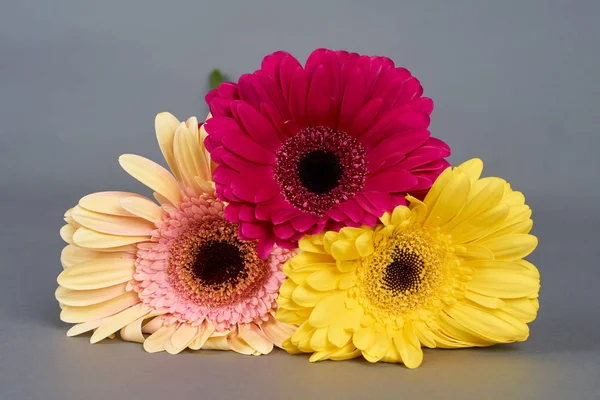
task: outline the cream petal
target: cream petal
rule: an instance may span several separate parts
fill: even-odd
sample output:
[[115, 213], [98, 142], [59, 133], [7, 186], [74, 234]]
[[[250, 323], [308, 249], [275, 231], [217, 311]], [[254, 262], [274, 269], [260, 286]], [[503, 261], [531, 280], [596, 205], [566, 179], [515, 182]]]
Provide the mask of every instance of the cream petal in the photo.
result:
[[103, 318], [95, 320], [88, 321], [74, 325], [67, 331], [67, 336], [71, 337], [79, 335], [88, 332], [97, 328], [108, 320], [111, 317], [106, 317], [108, 318]]
[[181, 199], [180, 186], [176, 179], [166, 169], [150, 160], [140, 156], [129, 154], [119, 157], [119, 162], [122, 168], [133, 177], [151, 189], [159, 193], [170, 201], [174, 205], [178, 205]]
[[239, 334], [242, 339], [255, 350], [263, 354], [267, 354], [271, 352], [273, 348], [273, 342], [268, 339], [260, 329], [259, 327], [254, 324], [240, 324], [238, 330], [239, 328]]
[[181, 182], [182, 178], [176, 163], [173, 147], [175, 132], [180, 123], [178, 119], [168, 112], [162, 112], [157, 115], [155, 119], [155, 130], [160, 149], [169, 167], [176, 178]]
[[77, 227], [71, 224], [68, 224], [63, 226], [60, 230], [60, 235], [63, 240], [67, 243], [71, 244], [72, 245], [74, 244], [73, 237], [77, 229]]
[[64, 247], [61, 253], [61, 263], [65, 269], [96, 259], [135, 259], [135, 254], [117, 251], [115, 252], [105, 253], [93, 250], [86, 249], [73, 245], [69, 245]]
[[146, 319], [150, 317], [150, 315], [145, 315], [129, 323], [120, 330], [120, 335], [123, 340], [131, 342], [143, 343], [146, 340], [142, 331], [142, 325]]
[[78, 206], [72, 210], [72, 217], [82, 226], [98, 232], [112, 235], [129, 236], [150, 236], [153, 230], [156, 229], [155, 225], [147, 221], [137, 217], [126, 217], [99, 213], [87, 210]]
[[261, 328], [266, 337], [276, 346], [281, 348], [284, 341], [291, 337], [295, 330], [296, 329], [292, 326], [278, 321], [273, 318], [269, 318], [269, 320], [261, 324]]
[[[220, 336], [216, 337], [212, 337], [208, 339], [202, 347], [203, 349], [208, 350], [230, 350], [230, 344], [228, 340], [227, 336]], [[249, 350], [252, 351], [250, 347], [246, 345]]]
[[[161, 220], [163, 212], [161, 207], [152, 201], [146, 198], [134, 197], [130, 197], [121, 200], [121, 205], [130, 213], [153, 223]], [[156, 227], [152, 225], [154, 228]]]
[[100, 259], [91, 261], [63, 270], [56, 280], [60, 285], [68, 289], [77, 290], [87, 290], [104, 288], [127, 282], [132, 279], [135, 269], [135, 261], [131, 259]]
[[177, 164], [184, 180], [189, 182], [189, 186], [193, 186], [194, 182], [194, 177], [199, 177], [207, 181], [211, 180], [211, 174], [209, 160], [206, 156], [206, 154], [198, 139], [197, 124], [195, 130], [190, 131], [185, 123], [180, 123], [175, 134], [174, 147], [174, 151]]
[[139, 298], [135, 292], [128, 292], [102, 303], [88, 306], [80, 307], [65, 306], [62, 310], [60, 316], [63, 322], [77, 323], [94, 320], [107, 317], [115, 314], [139, 302]]
[[150, 310], [143, 310], [141, 302], [122, 311], [114, 315], [98, 328], [90, 338], [90, 343], [96, 343], [117, 332], [130, 323], [150, 313]]
[[160, 317], [157, 317], [152, 319], [142, 326], [142, 332], [145, 333], [152, 334], [162, 327], [164, 323], [164, 322], [163, 318], [159, 316]]
[[192, 326], [188, 324], [182, 324], [173, 334], [170, 339], [171, 347], [167, 347], [166, 350], [171, 354], [177, 354], [186, 349], [191, 342], [195, 339], [199, 331], [198, 327]]
[[211, 336], [215, 331], [214, 327], [208, 320], [204, 320], [199, 327], [199, 333], [193, 342], [189, 344], [190, 349], [195, 350], [202, 349], [206, 342]]
[[114, 215], [129, 217], [134, 216], [123, 208], [120, 203], [122, 199], [130, 197], [144, 197], [138, 194], [127, 192], [109, 191], [104, 192], [99, 192], [90, 194], [84, 197], [79, 200], [79, 206], [87, 210], [100, 213]]
[[143, 346], [144, 350], [150, 353], [160, 352], [165, 350], [165, 344], [170, 338], [176, 329], [176, 325], [167, 325], [162, 327], [148, 337], [144, 342]]
[[149, 240], [150, 236], [128, 236], [112, 235], [99, 232], [83, 227], [77, 229], [73, 236], [73, 242], [78, 246], [90, 249], [101, 249], [114, 248], [128, 245], [143, 242]]
[[73, 290], [60, 286], [56, 290], [55, 295], [56, 299], [61, 303], [68, 306], [86, 306], [101, 303], [116, 297], [126, 292], [126, 282], [118, 285], [98, 289], [88, 290]]
[[[220, 350], [226, 350], [230, 349], [240, 354], [248, 355], [252, 355], [255, 353], [255, 349], [247, 343], [246, 343], [244, 339], [238, 335], [236, 336], [230, 336], [226, 338], [226, 343], [227, 341], [228, 348], [217, 348]], [[212, 337], [205, 345], [205, 349], [209, 349], [210, 343], [212, 341]], [[223, 344], [219, 343], [221, 345]]]

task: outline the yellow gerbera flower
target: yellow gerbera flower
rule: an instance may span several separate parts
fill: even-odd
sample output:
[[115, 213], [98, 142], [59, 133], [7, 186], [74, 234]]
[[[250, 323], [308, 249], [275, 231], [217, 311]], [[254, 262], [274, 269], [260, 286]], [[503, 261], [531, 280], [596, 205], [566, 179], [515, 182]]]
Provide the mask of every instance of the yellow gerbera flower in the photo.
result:
[[349, 359], [362, 355], [369, 361], [401, 362], [411, 369], [422, 363], [422, 347], [456, 348], [486, 346], [526, 340], [529, 334], [528, 323], [535, 319], [538, 309], [539, 273], [535, 266], [522, 259], [536, 248], [537, 238], [529, 234], [532, 226], [531, 212], [522, 193], [513, 190], [505, 180], [494, 177], [479, 179], [484, 164], [478, 159], [473, 159], [455, 168], [449, 168], [440, 175], [423, 202], [408, 195], [409, 207], [400, 206], [380, 218], [382, 224], [375, 227], [348, 228], [305, 237], [298, 243], [303, 252], [290, 259], [283, 269], [289, 279], [281, 286], [277, 316], [280, 321], [299, 325], [298, 330], [283, 344], [286, 351], [313, 353], [309, 361]]

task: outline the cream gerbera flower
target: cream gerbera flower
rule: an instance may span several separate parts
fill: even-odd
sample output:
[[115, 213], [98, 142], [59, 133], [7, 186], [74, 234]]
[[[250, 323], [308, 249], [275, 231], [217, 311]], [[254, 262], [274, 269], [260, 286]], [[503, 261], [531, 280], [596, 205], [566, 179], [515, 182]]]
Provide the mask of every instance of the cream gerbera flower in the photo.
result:
[[529, 233], [532, 226], [531, 212], [520, 192], [513, 191], [507, 182], [499, 178], [479, 179], [483, 166], [481, 160], [473, 159], [454, 169], [449, 168], [440, 175], [423, 202], [409, 195], [410, 207], [399, 206], [381, 218], [383, 224], [375, 227], [348, 228], [305, 237], [299, 242], [302, 252], [291, 259], [283, 269], [288, 278], [281, 288], [277, 318], [283, 322], [301, 325], [284, 346], [288, 352], [313, 352], [310, 361], [347, 359], [362, 355], [369, 361], [403, 362], [409, 368], [420, 366], [423, 356], [421, 347], [461, 348], [524, 341], [529, 335], [528, 323], [536, 317], [538, 306], [539, 274], [535, 266], [522, 259], [534, 250], [538, 240]]
[[75, 324], [67, 333], [71, 336], [93, 330], [91, 343], [97, 342], [119, 332], [123, 339], [143, 343], [148, 352], [165, 351], [174, 354], [186, 349], [220, 349], [255, 355], [268, 353], [293, 333], [292, 328], [273, 319], [278, 291], [283, 279], [282, 266], [293, 254], [287, 250], [275, 248], [265, 260], [258, 257], [255, 242], [240, 241], [237, 235], [238, 225], [224, 219], [224, 204], [215, 197], [211, 162], [203, 144], [205, 134], [194, 117], [182, 123], [166, 112], [156, 117], [156, 133], [161, 150], [173, 174], [154, 162], [139, 156], [125, 155], [120, 158], [120, 164], [129, 174], [152, 189], [160, 205], [145, 197], [133, 193], [115, 192], [94, 193], [81, 199], [78, 205], [65, 213], [66, 224], [61, 230], [61, 237], [70, 244], [63, 250], [61, 258], [64, 270], [59, 276], [56, 297], [62, 307], [61, 320]]

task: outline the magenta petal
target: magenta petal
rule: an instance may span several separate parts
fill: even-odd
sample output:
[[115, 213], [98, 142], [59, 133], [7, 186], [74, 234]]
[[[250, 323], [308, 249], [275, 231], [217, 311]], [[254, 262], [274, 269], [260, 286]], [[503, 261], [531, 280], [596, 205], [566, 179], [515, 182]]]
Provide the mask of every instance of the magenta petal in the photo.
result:
[[441, 156], [441, 152], [439, 148], [427, 147], [422, 147], [417, 149], [410, 153], [406, 159], [400, 163], [397, 167], [407, 170], [411, 170], [414, 168], [427, 163], [433, 160], [439, 159]]
[[293, 228], [300, 232], [304, 232], [317, 222], [319, 218], [315, 215], [311, 214], [303, 214], [303, 215], [296, 217], [290, 221]]
[[325, 124], [329, 115], [330, 105], [332, 94], [331, 82], [328, 75], [327, 71], [323, 65], [319, 65], [312, 76], [308, 93], [307, 110], [309, 123], [313, 126], [319, 126]]
[[240, 207], [234, 204], [230, 204], [225, 207], [225, 218], [230, 221], [236, 223], [240, 221], [238, 216], [239, 214]]
[[255, 220], [254, 207], [253, 205], [246, 203], [241, 206], [239, 211], [238, 214], [239, 219], [243, 221], [253, 221]]
[[265, 236], [268, 234], [268, 230], [266, 224], [260, 223], [254, 223], [241, 221], [240, 226], [240, 234], [244, 236], [245, 238], [250, 239], [257, 239]]
[[259, 145], [271, 151], [277, 151], [281, 144], [277, 131], [270, 122], [270, 121], [254, 109], [241, 101], [232, 103], [232, 108], [240, 121], [243, 125], [246, 131], [254, 140]]
[[234, 136], [230, 135], [222, 138], [222, 142], [225, 147], [236, 154], [248, 160], [263, 164], [275, 164], [276, 158], [274, 154], [268, 150], [257, 144], [252, 140], [247, 137], [239, 135]]
[[331, 209], [325, 212], [331, 218], [336, 221], [343, 221], [348, 217], [343, 212], [337, 209]]
[[340, 129], [347, 130], [346, 126], [350, 124], [362, 105], [364, 104], [366, 92], [366, 86], [364, 81], [364, 77], [360, 70], [354, 69], [351, 74], [348, 83], [344, 89], [343, 97], [340, 112], [339, 123]]
[[276, 225], [272, 228], [275, 234], [278, 238], [287, 239], [288, 239], [295, 235], [297, 232], [290, 224], [284, 223], [286, 224]]
[[289, 100], [290, 108], [294, 121], [303, 128], [307, 125], [307, 111], [306, 107], [307, 103], [307, 95], [309, 87], [309, 82], [307, 73], [302, 68], [298, 68], [295, 72], [291, 80]]
[[397, 169], [385, 170], [368, 177], [365, 183], [365, 190], [373, 191], [392, 192], [401, 192], [409, 190], [418, 182], [416, 177], [411, 173], [405, 170]]
[[301, 211], [294, 209], [296, 208], [289, 208], [287, 209], [282, 209], [274, 212], [272, 218], [272, 222], [275, 224], [282, 224], [291, 220], [292, 219], [301, 215]]
[[355, 116], [351, 124], [346, 127], [347, 131], [351, 136], [355, 137], [359, 137], [366, 130], [372, 125], [378, 115], [382, 104], [382, 101], [379, 97], [370, 101], [360, 109], [359, 113]]
[[267, 259], [274, 245], [276, 240], [274, 236], [268, 235], [270, 236], [265, 236], [259, 239], [256, 250], [259, 257], [263, 259]]
[[340, 204], [338, 207], [338, 209], [345, 213], [348, 218], [355, 222], [360, 222], [364, 214], [364, 210], [352, 199]]
[[[242, 199], [255, 203], [259, 203], [269, 201], [279, 194], [279, 185], [273, 179], [261, 177], [260, 175], [245, 174], [230, 182], [230, 184], [235, 195]], [[259, 184], [256, 182], [262, 182]]]
[[430, 146], [435, 147], [441, 150], [441, 157], [445, 158], [450, 156], [451, 152], [450, 146], [446, 144], [446, 143], [439, 139], [431, 137], [426, 144], [426, 146]]
[[309, 228], [305, 233], [306, 234], [310, 235], [317, 234], [321, 232], [322, 232], [325, 227], [328, 220], [327, 218], [321, 218], [321, 221]]
[[411, 170], [412, 173], [427, 171], [442, 170], [446, 168], [449, 165], [447, 161], [443, 159], [436, 159], [436, 160], [412, 169]]
[[385, 192], [370, 191], [363, 194], [371, 204], [382, 212], [390, 209], [390, 205], [392, 204], [392, 197], [389, 193]]
[[381, 209], [378, 208], [373, 206], [367, 199], [363, 194], [358, 194], [353, 198], [358, 204], [361, 207], [365, 210], [365, 212], [375, 215], [377, 215], [381, 214]]
[[415, 191], [427, 189], [431, 188], [433, 181], [430, 179], [426, 177], [417, 175], [418, 182], [412, 189], [411, 187], [411, 191]]
[[423, 97], [421, 98], [415, 99], [412, 103], [411, 101], [411, 106], [415, 109], [421, 112], [423, 112], [429, 115], [431, 114], [434, 108], [434, 104], [431, 98]]
[[375, 162], [380, 159], [385, 159], [389, 153], [401, 153], [406, 154], [412, 151], [427, 141], [430, 136], [429, 130], [415, 130], [413, 131], [406, 131], [393, 134], [390, 131], [390, 136], [385, 138], [377, 144], [369, 152], [367, 159], [370, 163]]

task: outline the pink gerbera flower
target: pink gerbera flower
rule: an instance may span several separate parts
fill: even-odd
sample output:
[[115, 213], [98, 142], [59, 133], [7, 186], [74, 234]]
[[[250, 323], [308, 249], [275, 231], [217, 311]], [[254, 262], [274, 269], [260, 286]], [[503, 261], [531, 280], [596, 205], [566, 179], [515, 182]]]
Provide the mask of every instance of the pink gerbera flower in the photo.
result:
[[431, 99], [422, 97], [421, 83], [404, 68], [397, 68], [389, 58], [362, 56], [354, 53], [317, 49], [310, 55], [304, 67], [287, 52], [277, 52], [264, 58], [261, 68], [252, 74], [242, 75], [237, 83], [224, 83], [206, 95], [206, 99], [213, 117], [204, 125], [208, 135], [206, 147], [217, 165], [214, 175], [218, 197], [227, 202], [226, 217], [239, 225], [239, 236], [245, 240], [259, 239], [258, 252], [264, 258], [274, 244], [294, 249], [302, 235], [320, 233], [324, 228], [338, 230], [344, 226], [373, 225], [384, 212], [405, 203], [404, 196], [409, 191], [414, 194], [429, 189], [435, 179], [449, 164], [443, 159], [451, 154], [449, 147], [441, 141], [431, 137], [427, 129], [433, 105]]

